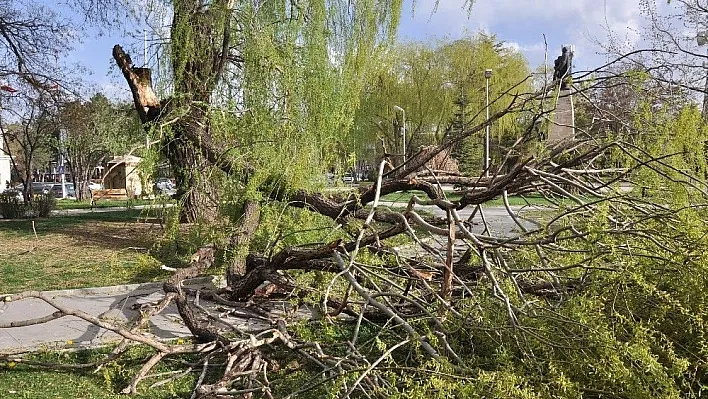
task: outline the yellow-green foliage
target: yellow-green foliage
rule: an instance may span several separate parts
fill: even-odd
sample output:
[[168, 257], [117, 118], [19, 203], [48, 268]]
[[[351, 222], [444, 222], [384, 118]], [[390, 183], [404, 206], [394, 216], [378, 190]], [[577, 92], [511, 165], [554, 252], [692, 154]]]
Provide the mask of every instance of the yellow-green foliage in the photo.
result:
[[227, 156], [237, 163], [248, 163], [256, 170], [249, 178], [246, 190], [252, 198], [255, 191], [268, 191], [274, 188], [287, 191], [293, 188], [308, 188], [314, 180], [320, 181], [326, 167], [339, 158], [356, 110], [359, 104], [359, 92], [374, 62], [376, 53], [383, 42], [395, 32], [401, 0], [380, 1], [368, 0], [355, 2], [314, 0], [306, 2], [270, 2], [240, 5], [237, 12], [240, 28], [233, 32], [236, 41], [242, 44], [239, 55], [244, 59], [242, 68], [234, 71], [224, 83], [224, 92], [229, 96], [212, 114], [214, 139], [226, 144]]
[[[636, 147], [631, 152], [632, 157], [622, 155], [628, 165], [635, 164], [640, 160], [646, 160], [651, 157], [657, 158], [657, 161], [648, 161], [648, 168], [640, 168], [636, 178], [637, 185], [643, 189], [634, 191], [639, 195], [663, 198], [670, 202], [678, 204], [688, 204], [701, 195], [700, 190], [705, 180], [706, 166], [706, 149], [707, 131], [699, 110], [695, 105], [685, 106], [676, 113], [661, 109], [652, 109], [649, 104], [643, 104], [636, 114], [634, 124], [639, 133], [636, 142]], [[672, 198], [665, 198], [668, 193]], [[695, 184], [699, 189], [690, 186]]]
[[[380, 142], [384, 141], [390, 154], [402, 154], [401, 131], [394, 131], [394, 119], [400, 125], [402, 115], [393, 108], [398, 105], [406, 111], [407, 132], [407, 153], [416, 152], [419, 146], [440, 143], [453, 122], [459, 117], [464, 121], [450, 133], [458, 133], [464, 128], [470, 128], [483, 122], [485, 118], [485, 69], [493, 69], [493, 75], [489, 81], [490, 95], [490, 116], [506, 108], [514, 95], [527, 92], [531, 86], [523, 81], [529, 76], [527, 63], [522, 54], [505, 46], [494, 36], [479, 33], [454, 41], [441, 41], [435, 44], [411, 43], [398, 44], [390, 51], [381, 56], [376, 69], [362, 94], [361, 106], [347, 147], [357, 152], [357, 159], [377, 162], [376, 156], [382, 154]], [[479, 170], [481, 155], [481, 135], [477, 135], [461, 144], [457, 159], [466, 171]], [[508, 115], [495, 122], [492, 139], [501, 142], [515, 138], [520, 132], [518, 116]], [[455, 103], [462, 95], [466, 102], [463, 110]], [[506, 95], [500, 96], [507, 90], [512, 90]]]

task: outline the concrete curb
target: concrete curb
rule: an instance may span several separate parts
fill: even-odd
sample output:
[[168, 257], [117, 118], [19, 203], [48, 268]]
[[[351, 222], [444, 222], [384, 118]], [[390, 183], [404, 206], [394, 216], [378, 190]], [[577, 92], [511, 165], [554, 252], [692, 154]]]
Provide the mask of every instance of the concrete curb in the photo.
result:
[[[148, 282], [146, 283], [141, 283], [120, 285], [100, 287], [91, 287], [60, 290], [42, 291], [53, 295], [65, 297], [80, 296], [111, 295], [125, 294], [137, 291], [141, 291], [158, 290], [162, 289], [164, 282]], [[190, 286], [195, 285], [211, 284], [218, 285], [214, 283], [221, 279], [216, 276], [206, 276], [185, 280], [184, 285]], [[17, 295], [18, 293], [12, 294], [0, 294], [1, 297]]]

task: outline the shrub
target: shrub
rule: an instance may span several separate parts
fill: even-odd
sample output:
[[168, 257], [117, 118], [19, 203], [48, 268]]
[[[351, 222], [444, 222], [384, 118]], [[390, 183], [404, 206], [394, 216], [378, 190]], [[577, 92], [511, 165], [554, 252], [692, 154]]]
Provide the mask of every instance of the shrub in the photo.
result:
[[39, 217], [46, 217], [50, 215], [51, 211], [55, 209], [56, 205], [56, 199], [52, 193], [46, 194], [40, 194], [35, 196], [34, 200], [30, 206], [31, 212], [34, 216]]
[[32, 202], [27, 204], [20, 199], [15, 192], [5, 192], [0, 194], [0, 216], [6, 219], [14, 219], [26, 217], [47, 217], [56, 206], [56, 199], [52, 193], [35, 195]]
[[25, 206], [18, 197], [15, 192], [5, 192], [0, 194], [0, 214], [3, 218], [10, 219], [18, 218], [24, 216], [25, 210], [26, 210]]

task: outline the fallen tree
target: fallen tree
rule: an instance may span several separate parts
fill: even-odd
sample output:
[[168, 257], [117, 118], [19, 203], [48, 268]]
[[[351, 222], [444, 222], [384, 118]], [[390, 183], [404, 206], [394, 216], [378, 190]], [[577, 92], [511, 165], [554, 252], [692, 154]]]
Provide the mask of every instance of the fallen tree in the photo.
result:
[[[164, 286], [164, 299], [143, 309], [140, 316], [123, 327], [62, 306], [41, 292], [22, 293], [5, 299], [7, 306], [26, 297], [39, 298], [56, 308], [55, 313], [19, 324], [43, 323], [70, 314], [117, 333], [124, 339], [104, 361], [118, 359], [131, 341], [149, 346], [152, 353], [124, 391], [134, 394], [158, 363], [189, 352], [198, 359], [183, 370], [194, 377], [193, 398], [290, 397], [552, 397], [698, 397], [705, 382], [705, 295], [706, 235], [705, 146], [695, 144], [703, 126], [694, 106], [670, 103], [659, 113], [648, 100], [635, 114], [634, 133], [652, 133], [643, 141], [617, 136], [594, 123], [612, 117], [611, 111], [585, 104], [599, 118], [577, 123], [576, 140], [548, 145], [538, 140], [538, 126], [552, 114], [545, 87], [535, 93], [518, 93], [509, 87], [510, 105], [480, 124], [450, 135], [393, 169], [380, 164], [376, 184], [356, 192], [328, 194], [300, 177], [312, 173], [307, 160], [333, 143], [324, 139], [300, 152], [299, 140], [339, 129], [346, 117], [329, 124], [292, 110], [326, 108], [336, 101], [336, 90], [308, 93], [295, 87], [321, 75], [289, 75], [274, 60], [287, 54], [272, 48], [267, 57], [244, 57], [231, 39], [231, 15], [247, 15], [230, 2], [176, 2], [171, 45], [189, 44], [195, 53], [175, 57], [175, 93], [160, 100], [152, 87], [149, 69], [136, 67], [120, 45], [112, 53], [130, 88], [145, 129], [159, 137], [166, 155], [176, 168], [187, 221], [202, 221], [218, 230]], [[503, 116], [519, 114], [527, 127], [509, 147], [502, 165], [503, 176], [440, 176], [425, 169], [429, 161]], [[162, 342], [139, 329], [172, 301], [195, 339], [187, 343]], [[215, 106], [213, 98], [228, 71], [247, 84], [283, 83], [238, 109]], [[259, 332], [246, 331], [204, 309], [199, 300], [210, 300], [250, 318], [256, 314], [269, 325]], [[183, 280], [202, 274], [216, 263], [224, 269], [226, 287], [192, 292]], [[613, 87], [618, 80], [600, 74], [589, 81], [577, 80], [576, 100]], [[308, 307], [312, 316], [306, 321], [256, 307], [276, 299], [295, 307]], [[311, 70], [334, 79], [327, 47], [306, 54], [324, 62]], [[520, 208], [509, 203], [509, 197], [540, 196], [548, 206]], [[380, 196], [414, 190], [415, 194], [404, 204], [382, 204]], [[449, 199], [438, 183], [456, 184], [462, 190], [460, 199]], [[292, 129], [287, 118], [303, 118], [302, 130]], [[7, 360], [32, 364], [32, 360], [14, 355]], [[484, 205], [501, 197], [502, 205], [492, 209]], [[509, 221], [502, 230], [493, 219]], [[326, 18], [313, 12], [307, 21]], [[299, 35], [281, 35], [297, 43]], [[352, 56], [368, 49], [363, 43]], [[98, 367], [95, 363], [71, 366]], [[305, 24], [292, 31], [305, 32]]]
[[[692, 292], [701, 292], [705, 250], [705, 189], [695, 176], [674, 163], [675, 155], [655, 155], [631, 143], [608, 141], [581, 131], [577, 140], [560, 143], [531, 155], [529, 132], [508, 151], [528, 154], [506, 169], [508, 174], [483, 178], [455, 178], [454, 183], [465, 187], [459, 200], [449, 200], [437, 184], [447, 178], [394, 171], [385, 179], [381, 164], [378, 182], [369, 188], [339, 196], [301, 190], [271, 192], [262, 203], [244, 203], [237, 232], [224, 241], [198, 249], [187, 267], [179, 269], [164, 285], [165, 296], [124, 327], [64, 307], [41, 292], [20, 293], [8, 299], [40, 298], [57, 309], [52, 315], [20, 323], [26, 325], [72, 315], [119, 334], [124, 340], [105, 360], [116, 359], [131, 341], [150, 346], [154, 353], [123, 392], [134, 394], [155, 365], [167, 358], [188, 353], [198, 354], [194, 398], [279, 397], [315, 397], [331, 391], [342, 397], [416, 395], [445, 392], [456, 395], [543, 395], [546, 389], [564, 389], [562, 396], [654, 397], [661, 392], [691, 394], [703, 380], [697, 345], [704, 341], [702, 303]], [[324, 236], [332, 239], [313, 245], [287, 245], [275, 242], [265, 253], [248, 246], [265, 218], [258, 212], [273, 206], [321, 216], [331, 221]], [[257, 333], [244, 334], [238, 327], [203, 310], [199, 298], [242, 309], [271, 296], [280, 300], [284, 297], [319, 310], [308, 325], [270, 313], [260, 313], [271, 325]], [[173, 300], [195, 340], [188, 343], [165, 343], [137, 331]], [[215, 253], [228, 247], [239, 253], [224, 267], [228, 274], [225, 288], [193, 292], [183, 286], [183, 280], [202, 274], [215, 263]], [[509, 204], [509, 196], [542, 195], [551, 207], [528, 207], [528, 214]], [[505, 216], [514, 226], [501, 232], [484, 204], [501, 197]], [[670, 199], [640, 190], [637, 176], [651, 176], [676, 197]], [[381, 204], [381, 195], [414, 190], [417, 194], [398, 207]], [[309, 378], [295, 390], [282, 370], [293, 359], [298, 359], [298, 376]], [[624, 165], [607, 168], [607, 160], [622, 153]], [[334, 329], [339, 339], [313, 332], [320, 329]], [[193, 143], [205, 156], [218, 149]], [[321, 275], [319, 284], [307, 284], [312, 274]], [[226, 174], [235, 172], [220, 160], [219, 167]], [[668, 371], [677, 367], [685, 373], [680, 378]], [[477, 126], [464, 133], [472, 135], [483, 130]], [[279, 234], [303, 234], [297, 229]]]

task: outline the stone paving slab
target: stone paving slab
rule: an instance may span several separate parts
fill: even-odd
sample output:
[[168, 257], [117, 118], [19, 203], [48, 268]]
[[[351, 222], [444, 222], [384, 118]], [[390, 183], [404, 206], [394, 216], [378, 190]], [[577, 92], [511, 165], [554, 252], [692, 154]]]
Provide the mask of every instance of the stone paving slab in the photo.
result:
[[[0, 329], [0, 355], [17, 353], [40, 349], [61, 349], [71, 347], [89, 347], [98, 346], [118, 341], [120, 336], [76, 317], [68, 316], [42, 324], [30, 326]], [[108, 322], [125, 323], [136, 315], [140, 304], [158, 302], [164, 296], [161, 283], [147, 283], [143, 284], [48, 292], [52, 298], [70, 308], [81, 310]], [[5, 323], [40, 317], [53, 313], [55, 309], [40, 299], [29, 298], [19, 301], [12, 301], [0, 304], [0, 322]], [[150, 318], [149, 333], [161, 339], [168, 340], [191, 335], [179, 316], [175, 305], [171, 304], [159, 314]], [[263, 320], [223, 316], [224, 309], [213, 303], [202, 301], [201, 305], [213, 314], [222, 314], [222, 318], [237, 325], [247, 331], [254, 331], [269, 327]], [[191, 280], [188, 285], [191, 288], [213, 288], [212, 278]]]

